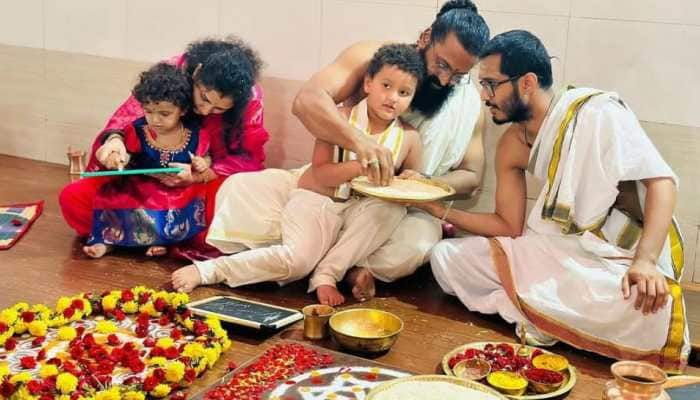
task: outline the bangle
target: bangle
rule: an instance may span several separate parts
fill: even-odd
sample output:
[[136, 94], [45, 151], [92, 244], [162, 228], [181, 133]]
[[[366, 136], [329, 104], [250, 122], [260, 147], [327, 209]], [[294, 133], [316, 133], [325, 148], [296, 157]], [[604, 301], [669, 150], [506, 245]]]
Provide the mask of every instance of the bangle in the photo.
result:
[[446, 220], [448, 214], [454, 203], [454, 200], [452, 200], [447, 203], [447, 206], [443, 215], [441, 219], [443, 222]]

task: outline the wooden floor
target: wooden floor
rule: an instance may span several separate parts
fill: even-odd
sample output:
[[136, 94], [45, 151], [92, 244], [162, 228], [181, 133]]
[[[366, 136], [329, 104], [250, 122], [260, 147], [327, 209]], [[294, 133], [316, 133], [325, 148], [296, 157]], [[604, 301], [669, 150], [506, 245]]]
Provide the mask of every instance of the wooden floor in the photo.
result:
[[[20, 242], [11, 249], [0, 253], [0, 309], [19, 301], [53, 303], [59, 296], [129, 287], [142, 284], [157, 288], [167, 288], [170, 273], [184, 263], [166, 259], [152, 260], [138, 254], [117, 253], [98, 260], [89, 260], [81, 254], [79, 242], [63, 220], [57, 205], [57, 196], [61, 187], [70, 180], [65, 166], [25, 160], [0, 155], [0, 204], [23, 203], [42, 199], [46, 201], [44, 213]], [[514, 328], [498, 318], [469, 312], [454, 298], [443, 294], [428, 269], [423, 268], [414, 276], [391, 285], [378, 287], [378, 297], [364, 305], [388, 310], [400, 316], [405, 321], [405, 329], [391, 351], [374, 360], [422, 374], [438, 372], [443, 354], [464, 343], [489, 340], [514, 341]], [[611, 360], [558, 343], [553, 349], [567, 357], [580, 373], [579, 381], [567, 399], [600, 399], [604, 382], [611, 378], [609, 371]], [[223, 374], [229, 360], [240, 364], [259, 353], [277, 339], [302, 339], [301, 323], [275, 335], [261, 336], [253, 332], [233, 328], [229, 331], [234, 345], [213, 371], [208, 372], [202, 381], [191, 389], [193, 393]], [[284, 288], [273, 285], [261, 285], [234, 290], [220, 286], [196, 289], [193, 295], [194, 300], [215, 294], [231, 293], [284, 306], [298, 308], [314, 302], [314, 298], [305, 293], [306, 284], [301, 282]], [[700, 332], [700, 295], [690, 292], [686, 298], [692, 332]], [[700, 376], [700, 370], [695, 363], [686, 372]], [[331, 349], [337, 349], [331, 341], [319, 343]]]

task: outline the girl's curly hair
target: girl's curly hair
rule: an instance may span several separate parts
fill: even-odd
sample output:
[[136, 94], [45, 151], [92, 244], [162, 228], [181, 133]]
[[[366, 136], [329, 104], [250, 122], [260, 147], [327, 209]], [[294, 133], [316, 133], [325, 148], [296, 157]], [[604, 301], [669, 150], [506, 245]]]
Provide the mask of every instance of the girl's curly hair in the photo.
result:
[[186, 75], [174, 66], [166, 63], [158, 63], [140, 74], [138, 83], [135, 86], [132, 91], [133, 96], [142, 104], [166, 101], [171, 103], [179, 107], [184, 113], [192, 107], [192, 88], [189, 80]]

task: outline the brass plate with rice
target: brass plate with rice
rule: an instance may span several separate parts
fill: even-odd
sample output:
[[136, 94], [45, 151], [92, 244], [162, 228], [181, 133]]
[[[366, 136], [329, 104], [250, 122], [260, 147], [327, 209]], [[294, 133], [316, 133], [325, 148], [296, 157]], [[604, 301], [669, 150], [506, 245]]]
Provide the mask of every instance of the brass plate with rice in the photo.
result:
[[420, 375], [396, 379], [382, 384], [372, 389], [368, 395], [366, 400], [434, 400], [457, 399], [484, 400], [506, 400], [507, 398], [493, 389], [476, 382], [451, 376], [435, 375]]
[[446, 184], [427, 179], [404, 179], [394, 178], [389, 186], [381, 186], [370, 183], [367, 177], [363, 176], [353, 179], [351, 182], [352, 189], [362, 194], [390, 201], [401, 201], [414, 203], [435, 201], [455, 194], [455, 190], [450, 186]]

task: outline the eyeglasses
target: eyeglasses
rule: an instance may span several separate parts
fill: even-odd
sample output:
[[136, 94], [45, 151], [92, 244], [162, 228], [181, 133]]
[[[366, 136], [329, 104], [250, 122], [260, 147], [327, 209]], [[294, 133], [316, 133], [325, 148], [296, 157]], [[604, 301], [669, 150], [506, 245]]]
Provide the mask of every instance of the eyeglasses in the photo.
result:
[[478, 83], [486, 90], [489, 97], [494, 97], [496, 88], [501, 85], [505, 83], [514, 81], [522, 77], [522, 75], [519, 75], [500, 81], [482, 80]]
[[470, 75], [467, 73], [455, 73], [452, 68], [445, 62], [439, 59], [436, 59], [436, 65], [439, 70], [443, 73], [448, 74], [450, 78], [449, 81], [450, 84], [456, 84], [462, 81], [462, 80], [466, 75], [470, 81]]

